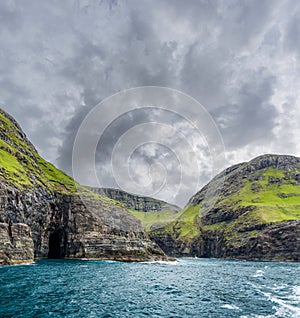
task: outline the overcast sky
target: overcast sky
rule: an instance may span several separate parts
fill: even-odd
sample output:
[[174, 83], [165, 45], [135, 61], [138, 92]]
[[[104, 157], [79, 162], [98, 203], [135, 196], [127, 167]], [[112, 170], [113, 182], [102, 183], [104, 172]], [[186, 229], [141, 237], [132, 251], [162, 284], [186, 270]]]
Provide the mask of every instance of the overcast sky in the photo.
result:
[[[61, 1], [25, 1], [1, 0], [0, 7], [0, 106], [15, 117], [43, 157], [72, 175], [72, 151], [74, 138], [83, 119], [94, 106], [111, 95], [129, 88], [144, 86], [160, 86], [173, 88], [191, 96], [201, 103], [210, 114], [222, 136], [226, 152], [226, 165], [248, 160], [260, 154], [269, 153], [300, 155], [300, 97], [300, 2], [296, 0], [233, 0], [213, 1], [203, 0], [176, 1], [172, 0], [126, 1], [75, 0]], [[163, 112], [142, 109], [116, 118], [106, 130], [99, 142], [96, 157], [97, 172], [102, 186], [121, 186], [110, 172], [113, 148], [127, 131], [138, 125], [156, 121], [183, 131], [184, 139], [193, 145], [186, 146], [177, 135], [167, 147], [162, 144], [146, 142], [152, 139], [145, 136], [145, 145], [138, 147], [130, 157], [131, 180], [123, 188], [139, 191], [139, 185], [149, 182], [149, 173], [157, 197], [183, 205], [195, 191], [195, 183], [199, 187], [207, 182], [212, 176], [210, 148], [180, 116]], [[194, 150], [200, 169], [200, 174], [193, 163], [188, 167], [180, 162], [180, 152], [186, 153], [189, 146]], [[155, 132], [157, 138], [166, 134], [164, 127], [158, 127]], [[158, 186], [168, 174], [168, 187]], [[183, 175], [184, 183], [178, 192], [176, 186]], [[118, 154], [118, 160], [123, 161], [121, 150]], [[179, 115], [184, 115], [184, 106]], [[85, 183], [89, 180], [78, 180]]]

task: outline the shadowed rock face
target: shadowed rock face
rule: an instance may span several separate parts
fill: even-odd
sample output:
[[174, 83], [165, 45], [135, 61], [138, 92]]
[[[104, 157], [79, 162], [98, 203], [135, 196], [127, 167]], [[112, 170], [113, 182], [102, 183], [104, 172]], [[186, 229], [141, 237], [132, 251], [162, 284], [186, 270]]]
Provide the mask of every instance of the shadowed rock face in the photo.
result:
[[[0, 264], [10, 264], [33, 261], [34, 258], [81, 258], [104, 259], [127, 261], [142, 261], [168, 258], [154, 242], [152, 242], [142, 228], [140, 222], [136, 219], [125, 209], [112, 200], [98, 196], [80, 185], [78, 190], [73, 180], [41, 158], [15, 121], [4, 112], [0, 110]], [[80, 200], [83, 195], [88, 207]]]
[[[229, 168], [217, 176], [206, 186], [191, 198], [184, 212], [179, 219], [163, 229], [150, 233], [151, 236], [166, 253], [175, 256], [187, 256], [233, 258], [256, 260], [300, 261], [300, 158], [289, 156], [265, 155], [254, 159], [249, 162], [239, 164]], [[183, 232], [181, 228], [186, 228], [188, 223], [192, 230]], [[191, 222], [191, 211], [196, 211]], [[211, 198], [210, 193], [218, 196]], [[216, 202], [212, 206], [209, 202]]]
[[299, 253], [300, 245], [300, 221], [287, 221], [276, 224], [269, 224], [258, 230], [259, 232], [255, 236], [247, 237], [245, 232], [245, 237], [240, 240], [236, 240], [231, 242], [226, 239], [226, 233], [222, 230], [202, 230], [201, 235], [192, 240], [186, 240], [174, 237], [174, 235], [166, 233], [155, 233], [151, 234], [152, 239], [169, 255], [176, 257], [186, 256], [190, 257], [225, 258], [231, 258], [251, 260], [289, 261], [300, 262], [300, 257]]
[[88, 210], [77, 195], [48, 194], [44, 189], [37, 189], [33, 192], [22, 192], [10, 189], [1, 189], [1, 196], [0, 229], [1, 233], [0, 250], [0, 258], [2, 263], [10, 263], [33, 260], [33, 258], [84, 258], [115, 259], [125, 261], [138, 261], [164, 258], [165, 256], [155, 243], [149, 240], [141, 227], [140, 222], [133, 218], [127, 211], [116, 206], [104, 206], [102, 202], [91, 198], [93, 207]]

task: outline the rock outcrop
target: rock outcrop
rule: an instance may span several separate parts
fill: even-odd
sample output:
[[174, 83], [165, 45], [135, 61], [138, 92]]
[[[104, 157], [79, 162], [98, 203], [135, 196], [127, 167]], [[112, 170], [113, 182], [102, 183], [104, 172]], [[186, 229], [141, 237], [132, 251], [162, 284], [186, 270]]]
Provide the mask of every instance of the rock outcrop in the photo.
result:
[[229, 168], [217, 176], [206, 186], [191, 198], [188, 204], [178, 219], [161, 229], [150, 232], [151, 236], [166, 253], [175, 256], [188, 256], [230, 258], [257, 260], [300, 261], [300, 158], [290, 156], [264, 155], [245, 163], [239, 164]]
[[163, 259], [167, 259], [165, 253], [153, 242], [149, 238], [143, 229], [140, 222], [118, 203], [110, 199], [94, 194], [87, 189], [75, 183], [74, 180], [41, 158], [28, 140], [18, 124], [4, 111], [0, 111], [0, 264], [10, 264], [26, 262], [31, 262], [35, 258], [78, 258], [107, 259], [125, 261], [141, 261]]

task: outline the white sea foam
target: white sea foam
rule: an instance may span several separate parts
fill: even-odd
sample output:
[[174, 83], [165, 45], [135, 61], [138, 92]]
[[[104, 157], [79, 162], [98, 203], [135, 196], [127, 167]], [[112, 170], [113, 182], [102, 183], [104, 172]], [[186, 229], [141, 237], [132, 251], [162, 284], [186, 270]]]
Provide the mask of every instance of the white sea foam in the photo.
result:
[[[290, 299], [292, 303], [299, 307], [299, 312], [300, 310], [300, 286], [294, 286], [293, 289], [292, 295], [288, 296], [289, 301]], [[300, 313], [299, 316], [300, 318]]]
[[8, 266], [27, 266], [36, 265], [36, 263], [34, 262], [25, 262], [27, 263], [13, 264]]
[[257, 270], [255, 274], [254, 273], [253, 277], [260, 277], [264, 276], [264, 271], [262, 270]]
[[[277, 309], [282, 312], [282, 314], [287, 312], [285, 311], [287, 311], [294, 316], [291, 317], [300, 317], [300, 308], [293, 305], [289, 304], [284, 300], [277, 297], [276, 297], [270, 293], [264, 292], [261, 291], [261, 293], [267, 297], [270, 301], [277, 304], [281, 306]], [[277, 315], [279, 314], [277, 311]]]
[[118, 263], [121, 261], [113, 260], [102, 260], [105, 261], [107, 263]]
[[157, 260], [159, 261], [149, 261], [143, 262], [141, 263], [149, 264], [153, 264], [168, 265], [175, 265], [179, 264], [179, 261], [178, 260], [172, 261], [161, 261]]
[[[294, 286], [293, 289], [295, 297], [296, 296], [300, 297], [300, 286]], [[298, 298], [299, 299], [300, 301], [300, 298]]]
[[[278, 317], [282, 318], [284, 317], [295, 318], [299, 318], [300, 316], [300, 309], [299, 305], [300, 301], [300, 286], [294, 286], [292, 295], [285, 297], [292, 302], [294, 302], [292, 304], [286, 300], [280, 298], [269, 292], [265, 292], [261, 290], [258, 286], [252, 283], [249, 283], [254, 289], [263, 295], [270, 301], [275, 304], [273, 308], [276, 310], [275, 314], [273, 315], [260, 316], [262, 315], [254, 316], [257, 318], [269, 318]], [[278, 291], [278, 286], [272, 289]], [[283, 286], [279, 286], [280, 287], [285, 287]]]
[[221, 308], [224, 308], [232, 310], [240, 310], [240, 308], [234, 305], [230, 304], [224, 304], [226, 305], [222, 305]]

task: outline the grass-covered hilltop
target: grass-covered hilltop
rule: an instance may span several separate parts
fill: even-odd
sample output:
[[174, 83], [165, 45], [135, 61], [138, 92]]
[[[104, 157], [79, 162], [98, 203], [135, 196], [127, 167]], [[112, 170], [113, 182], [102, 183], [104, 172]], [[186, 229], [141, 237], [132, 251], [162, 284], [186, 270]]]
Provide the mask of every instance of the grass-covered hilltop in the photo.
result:
[[205, 187], [190, 199], [188, 204], [179, 214], [177, 219], [161, 229], [151, 233], [152, 237], [156, 240], [163, 249], [173, 255], [193, 255], [201, 257], [219, 257], [267, 260], [299, 261], [300, 257], [300, 158], [282, 155], [264, 155], [245, 163], [238, 164], [227, 169], [216, 177]]
[[[2, 110], [0, 110], [0, 236], [0, 264], [12, 264], [33, 261], [34, 258], [78, 258], [109, 259], [125, 261], [140, 261], [162, 259], [166, 259], [166, 255], [148, 236], [143, 229], [140, 222], [121, 204], [105, 196], [93, 193], [87, 188], [79, 185], [70, 177], [42, 158], [28, 140], [18, 124], [12, 117]], [[84, 196], [86, 205], [80, 200]]]
[[[0, 264], [12, 264], [31, 261], [35, 258], [74, 258], [111, 259], [125, 261], [137, 261], [167, 259], [166, 254], [173, 256], [185, 256], [235, 258], [261, 260], [300, 261], [300, 158], [290, 156], [264, 155], [245, 163], [238, 164], [227, 169], [221, 173], [190, 199], [186, 207], [182, 210], [176, 206], [157, 199], [140, 196], [115, 189], [101, 189], [85, 187], [78, 184], [70, 177], [42, 158], [28, 140], [20, 127], [12, 117], [0, 109]], [[87, 205], [81, 201], [83, 195]]]

